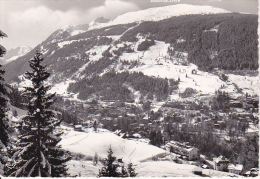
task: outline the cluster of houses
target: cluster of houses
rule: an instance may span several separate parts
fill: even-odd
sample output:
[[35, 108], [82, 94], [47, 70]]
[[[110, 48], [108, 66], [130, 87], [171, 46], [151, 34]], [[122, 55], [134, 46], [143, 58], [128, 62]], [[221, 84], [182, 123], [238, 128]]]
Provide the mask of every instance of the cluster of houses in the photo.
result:
[[[207, 160], [207, 165], [204, 164], [200, 167], [205, 168], [210, 168], [218, 171], [222, 171], [231, 173], [239, 175], [250, 176], [254, 176], [252, 177], [258, 176], [259, 170], [255, 168], [243, 172], [243, 165], [239, 164], [232, 164], [228, 159], [223, 156], [218, 156], [220, 157], [213, 158], [213, 162], [208, 162]], [[187, 145], [186, 143], [182, 143], [175, 141], [171, 141], [162, 147], [169, 152], [171, 152], [177, 154], [180, 158], [188, 160], [199, 160], [205, 162], [200, 156], [199, 150], [195, 147]]]
[[213, 158], [213, 169], [219, 171], [223, 171], [236, 174], [238, 175], [249, 176], [255, 177], [258, 176], [259, 172], [259, 170], [255, 168], [252, 168], [246, 171], [243, 171], [243, 165], [239, 164], [231, 164], [230, 161], [223, 156], [220, 156], [216, 158]]
[[[89, 127], [93, 126], [94, 121], [98, 121], [103, 127], [113, 131], [119, 129], [126, 133], [132, 134], [137, 133], [144, 137], [148, 137], [150, 130], [161, 130], [165, 136], [175, 131], [191, 132], [208, 131], [222, 131], [228, 129], [231, 125], [230, 134], [232, 131], [236, 132], [241, 131], [245, 132], [249, 125], [254, 120], [258, 120], [258, 116], [251, 113], [242, 108], [240, 111], [234, 111], [230, 114], [218, 112], [216, 113], [211, 112], [206, 115], [199, 111], [194, 114], [188, 115], [176, 111], [166, 112], [174, 109], [165, 107], [161, 108], [162, 111], [160, 115], [155, 118], [150, 112], [144, 114], [138, 111], [138, 107], [134, 104], [130, 102], [122, 102], [114, 100], [107, 100], [105, 101], [100, 101], [95, 103], [91, 102], [83, 104], [79, 104], [81, 108], [84, 108], [87, 113], [83, 114], [81, 123], [77, 124], [85, 127]], [[254, 105], [254, 98], [249, 98]], [[185, 109], [185, 113], [189, 113], [189, 111], [194, 111]], [[235, 116], [235, 120], [229, 120], [233, 117], [231, 116]], [[236, 122], [235, 126], [232, 122]], [[235, 108], [238, 110], [240, 108]], [[81, 111], [83, 110], [77, 109]]]

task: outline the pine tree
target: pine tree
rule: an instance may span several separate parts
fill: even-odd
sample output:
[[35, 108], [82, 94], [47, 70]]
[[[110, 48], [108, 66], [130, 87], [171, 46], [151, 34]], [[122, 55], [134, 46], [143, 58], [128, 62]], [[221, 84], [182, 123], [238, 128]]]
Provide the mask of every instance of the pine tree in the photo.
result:
[[149, 135], [150, 143], [152, 145], [156, 145], [156, 131], [154, 131], [152, 130]]
[[[8, 100], [6, 96], [7, 94], [6, 87], [5, 89], [4, 82], [4, 78], [3, 76], [5, 72], [2, 68], [1, 70], [2, 65], [0, 63], [0, 171], [2, 167], [1, 168], [2, 163], [6, 163], [5, 162], [3, 158], [6, 154], [2, 149], [6, 147], [9, 140], [8, 132], [7, 131], [8, 125], [7, 121], [8, 122], [6, 115], [7, 105]], [[4, 47], [0, 45], [0, 57], [2, 57], [5, 52], [6, 51]], [[5, 35], [0, 29], [0, 37], [6, 37], [6, 33]]]
[[118, 173], [116, 172], [118, 165], [113, 163], [116, 161], [116, 157], [114, 155], [113, 157], [113, 152], [111, 146], [110, 146], [107, 152], [108, 152], [108, 154], [107, 158], [104, 159], [102, 163], [103, 163], [104, 167], [102, 167], [102, 168], [99, 172], [99, 177], [118, 177]]
[[150, 143], [152, 145], [159, 146], [163, 144], [162, 136], [161, 131], [157, 130], [159, 131], [151, 131], [149, 135]]
[[97, 132], [97, 127], [98, 125], [96, 120], [95, 119], [93, 126], [95, 132]]
[[115, 162], [117, 157], [113, 156], [113, 152], [111, 146], [110, 146], [107, 152], [108, 152], [108, 156], [102, 161], [103, 165], [104, 165], [99, 172], [99, 177], [134, 177], [137, 175], [132, 167], [132, 163], [129, 164], [127, 170], [124, 166], [122, 161], [121, 164]]
[[135, 171], [133, 167], [133, 164], [130, 162], [128, 165], [128, 169], [129, 177], [136, 177], [137, 173]]
[[[7, 93], [4, 84], [4, 80], [3, 76], [5, 72], [4, 70], [0, 69], [0, 145], [1, 147], [1, 143], [2, 144], [6, 146], [8, 141], [8, 137], [7, 128], [8, 127], [7, 123], [6, 112], [7, 108], [7, 104], [8, 100], [6, 96]], [[0, 67], [1, 69], [1, 64]]]
[[61, 139], [60, 137], [61, 133], [55, 132], [55, 127], [59, 126], [61, 121], [56, 118], [55, 112], [49, 109], [53, 103], [55, 94], [46, 94], [50, 87], [45, 84], [50, 75], [46, 70], [46, 66], [44, 66], [40, 63], [44, 60], [41, 56], [42, 54], [37, 50], [35, 57], [29, 62], [33, 72], [26, 72], [25, 77], [31, 81], [32, 85], [29, 87], [25, 87], [24, 95], [29, 99], [27, 116], [23, 118], [19, 128], [21, 134], [17, 142], [16, 151], [12, 157], [13, 161], [8, 165], [8, 172], [9, 176], [22, 177], [57, 177], [66, 176], [66, 166], [64, 163], [70, 159], [68, 153], [63, 150], [58, 144]]

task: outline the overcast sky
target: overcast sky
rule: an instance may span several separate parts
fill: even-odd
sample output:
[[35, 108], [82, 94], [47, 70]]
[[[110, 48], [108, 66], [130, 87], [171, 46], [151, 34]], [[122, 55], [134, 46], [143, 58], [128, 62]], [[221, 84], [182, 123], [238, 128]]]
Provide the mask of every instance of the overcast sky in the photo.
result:
[[24, 45], [34, 47], [45, 39], [53, 32], [59, 28], [68, 25], [75, 25], [88, 23], [97, 18], [102, 16], [106, 18], [112, 19], [120, 15], [130, 11], [134, 11], [153, 7], [180, 4], [209, 5], [222, 8], [234, 12], [243, 12], [257, 14], [258, 12], [258, 0], [168, 0], [173, 2], [164, 2], [160, 3], [156, 2], [151, 2], [151, 0], [0, 0], [0, 29], [8, 35], [8, 38], [0, 39], [0, 43], [8, 49]]

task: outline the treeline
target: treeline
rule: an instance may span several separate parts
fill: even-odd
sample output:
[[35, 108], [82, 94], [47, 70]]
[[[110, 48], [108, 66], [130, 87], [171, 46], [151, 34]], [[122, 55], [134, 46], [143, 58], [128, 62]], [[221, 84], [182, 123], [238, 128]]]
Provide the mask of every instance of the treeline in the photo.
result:
[[122, 47], [117, 48], [119, 49], [113, 50], [114, 55], [115, 53], [116, 58], [117, 58], [123, 54], [124, 52], [129, 53], [135, 52], [134, 51], [131, 47], [130, 45], [124, 44], [124, 46]]
[[149, 47], [152, 47], [150, 46], [155, 45], [155, 43], [154, 39], [146, 39], [145, 41], [141, 42], [138, 46], [137, 50], [140, 51], [145, 51], [149, 49]]
[[189, 87], [187, 87], [183, 93], [179, 93], [179, 96], [183, 98], [186, 98], [194, 96], [193, 95], [197, 93], [198, 92], [194, 89]]
[[[94, 76], [91, 78], [86, 78], [79, 81], [75, 83], [69, 84], [68, 91], [75, 93], [79, 93], [79, 99], [86, 99], [92, 95], [97, 95], [104, 99], [108, 99], [125, 100], [132, 99], [131, 91], [129, 90], [128, 85], [141, 93], [142, 98], [154, 99], [155, 96], [158, 101], [165, 100], [171, 92], [171, 88], [168, 84], [168, 80], [166, 79], [149, 77], [140, 72], [129, 73], [128, 72], [117, 73], [113, 71], [105, 74], [101, 76]], [[170, 82], [173, 84], [178, 85], [178, 82]]]
[[201, 70], [212, 70], [213, 68], [217, 68], [230, 70], [247, 69], [253, 70], [258, 69], [258, 43], [257, 28], [258, 26], [257, 15], [242, 14], [234, 13], [227, 14], [202, 15], [182, 16], [176, 17], [156, 22], [143, 22], [138, 26], [126, 32], [120, 40], [123, 41], [128, 41], [139, 34], [144, 36], [149, 34], [153, 39], [169, 43], [178, 51], [187, 51], [189, 55], [187, 56], [189, 61], [196, 64]]
[[108, 57], [103, 57], [98, 60], [99, 61], [92, 62], [82, 71], [80, 75], [84, 75], [86, 76], [91, 75], [95, 75], [100, 73], [106, 68], [114, 63], [116, 61], [113, 59], [110, 60]]

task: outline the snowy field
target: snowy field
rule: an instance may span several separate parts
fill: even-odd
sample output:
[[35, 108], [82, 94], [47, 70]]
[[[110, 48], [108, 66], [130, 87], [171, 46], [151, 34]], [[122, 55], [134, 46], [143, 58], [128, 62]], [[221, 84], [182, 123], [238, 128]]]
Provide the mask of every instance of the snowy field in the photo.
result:
[[[60, 143], [64, 149], [68, 150], [73, 153], [81, 154], [92, 157], [97, 153], [99, 158], [105, 158], [107, 155], [107, 149], [111, 144], [114, 154], [112, 154], [118, 158], [122, 158], [126, 166], [130, 161], [133, 163], [135, 169], [138, 174], [138, 177], [194, 177], [198, 176], [193, 173], [193, 171], [196, 166], [188, 164], [178, 164], [173, 162], [169, 159], [164, 161], [152, 161], [151, 157], [165, 154], [164, 150], [146, 143], [135, 140], [131, 140], [123, 139], [116, 135], [108, 131], [103, 129], [96, 133], [89, 129], [87, 132], [79, 132], [75, 131], [71, 128], [63, 126], [64, 134]], [[71, 160], [66, 163], [68, 167], [68, 171], [72, 176], [89, 177], [96, 177], [99, 171], [102, 167], [102, 165], [99, 161], [97, 165], [93, 165], [92, 159], [84, 160], [82, 156], [82, 160]], [[229, 176], [234, 175], [226, 172], [221, 172], [208, 169], [201, 169], [203, 173], [203, 176], [218, 177]]]
[[243, 93], [245, 94], [247, 93], [251, 95], [258, 95], [259, 93], [259, 87], [260, 85], [259, 80], [259, 76], [252, 76], [254, 77], [248, 76], [243, 76], [239, 75], [229, 74], [228, 77], [229, 81], [233, 82], [233, 83], [237, 84], [238, 87], [241, 88]]
[[70, 151], [74, 153], [79, 153], [88, 156], [93, 157], [96, 152], [99, 157], [104, 158], [107, 156], [107, 151], [110, 145], [111, 146], [115, 156], [123, 159], [123, 161], [128, 163], [130, 161], [135, 162], [139, 162], [150, 158], [157, 155], [165, 153], [165, 150], [159, 148], [152, 145], [148, 145], [147, 143], [139, 142], [137, 141], [124, 139], [108, 131], [104, 130], [102, 132], [96, 133], [90, 130], [87, 132], [80, 132], [69, 130], [62, 136], [62, 140], [60, 144], [61, 144], [63, 148]]
[[[138, 173], [137, 177], [198, 177], [200, 176], [194, 174], [193, 169], [197, 166], [185, 164], [178, 164], [173, 162], [167, 161], [150, 161], [148, 162], [140, 162], [136, 164], [135, 163], [133, 167], [135, 168], [136, 173]], [[69, 172], [71, 176], [90, 177], [97, 177], [99, 170], [103, 166], [99, 161], [98, 164], [94, 166], [92, 161], [87, 161], [79, 160], [81, 161], [74, 160], [70, 160], [70, 161], [66, 163], [68, 167], [68, 172]], [[210, 177], [229, 177], [234, 176], [239, 177], [239, 176], [231, 173], [223, 172], [218, 171], [210, 169], [203, 169], [201, 168], [203, 176]]]
[[[178, 80], [180, 78], [179, 88], [179, 92], [182, 92], [188, 87], [195, 89], [200, 93], [207, 94], [214, 94], [216, 90], [218, 90], [225, 82], [221, 81], [218, 76], [205, 72], [198, 70], [197, 66], [193, 64], [190, 64], [186, 66], [181, 65], [177, 65], [171, 62], [168, 58], [169, 56], [167, 52], [169, 45], [163, 42], [156, 41], [155, 40], [156, 44], [150, 47], [148, 51], [142, 52], [124, 53], [121, 57], [121, 59], [137, 60], [139, 59], [144, 65], [134, 68], [129, 71], [138, 71], [142, 72], [146, 75], [151, 76], [165, 78]], [[160, 64], [158, 64], [158, 58], [165, 57], [166, 60], [160, 60]], [[192, 74], [192, 70], [196, 70], [198, 74]]]

